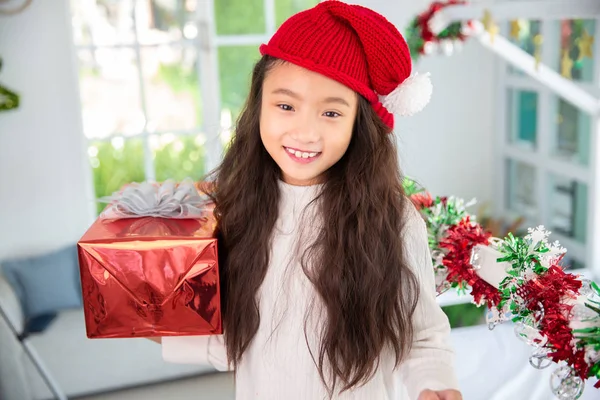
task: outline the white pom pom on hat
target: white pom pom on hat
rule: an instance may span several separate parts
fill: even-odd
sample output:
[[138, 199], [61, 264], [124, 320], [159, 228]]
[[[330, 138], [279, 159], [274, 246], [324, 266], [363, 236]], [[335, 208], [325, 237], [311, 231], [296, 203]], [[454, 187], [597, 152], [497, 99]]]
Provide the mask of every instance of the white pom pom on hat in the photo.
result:
[[402, 82], [399, 86], [386, 96], [379, 96], [381, 103], [390, 113], [397, 114], [401, 116], [411, 116], [424, 109], [431, 99], [433, 88], [430, 77], [430, 73], [415, 73]]

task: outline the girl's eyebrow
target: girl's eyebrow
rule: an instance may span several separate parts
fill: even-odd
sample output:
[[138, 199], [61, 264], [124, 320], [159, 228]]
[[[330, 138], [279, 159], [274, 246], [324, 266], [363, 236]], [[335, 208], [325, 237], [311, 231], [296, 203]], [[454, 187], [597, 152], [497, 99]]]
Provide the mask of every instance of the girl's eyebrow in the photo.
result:
[[[282, 94], [294, 98], [298, 100], [302, 100], [302, 97], [298, 94], [291, 90], [286, 88], [278, 88], [274, 90], [273, 89], [272, 94]], [[349, 107], [350, 107], [349, 103], [344, 99], [340, 97], [328, 97], [323, 100], [323, 103], [335, 103]]]
[[298, 94], [289, 89], [285, 88], [278, 88], [274, 90], [273, 89], [272, 94], [281, 94], [286, 95], [299, 100], [302, 100], [302, 97]]
[[346, 106], [346, 107], [350, 108], [350, 106], [348, 102], [344, 99], [340, 97], [328, 97], [322, 101], [324, 102], [322, 103], [334, 103]]

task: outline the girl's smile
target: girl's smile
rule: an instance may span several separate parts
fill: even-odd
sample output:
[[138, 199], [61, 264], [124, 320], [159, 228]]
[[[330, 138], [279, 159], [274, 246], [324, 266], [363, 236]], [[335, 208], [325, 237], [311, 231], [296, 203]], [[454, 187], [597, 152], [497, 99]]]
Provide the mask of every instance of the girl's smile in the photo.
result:
[[310, 152], [297, 149], [289, 147], [283, 146], [284, 149], [288, 154], [291, 159], [299, 163], [303, 164], [307, 164], [312, 162], [316, 160], [321, 154], [321, 152]]

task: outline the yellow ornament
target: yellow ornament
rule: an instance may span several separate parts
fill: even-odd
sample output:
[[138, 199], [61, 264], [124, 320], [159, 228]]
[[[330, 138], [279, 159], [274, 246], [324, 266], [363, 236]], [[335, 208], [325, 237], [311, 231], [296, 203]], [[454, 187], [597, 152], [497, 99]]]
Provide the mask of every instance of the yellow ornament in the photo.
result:
[[510, 35], [513, 39], [518, 40], [520, 35], [521, 27], [520, 20], [512, 20], [510, 23]]
[[535, 48], [534, 52], [535, 66], [536, 70], [538, 70], [541, 62], [541, 49], [543, 42], [543, 36], [540, 34], [538, 34], [534, 36], [533, 41]]
[[584, 29], [582, 36], [577, 41], [577, 45], [579, 49], [579, 61], [584, 57], [593, 58], [593, 53], [592, 46], [594, 42], [594, 36], [587, 34], [589, 33]]
[[568, 79], [572, 79], [572, 70], [574, 63], [572, 59], [570, 58], [568, 50], [563, 51], [563, 56], [561, 62], [561, 75], [566, 78]]
[[493, 19], [491, 14], [489, 10], [486, 9], [482, 20], [483, 26], [490, 36], [490, 41], [493, 45], [495, 37], [499, 32], [499, 28], [498, 26]]

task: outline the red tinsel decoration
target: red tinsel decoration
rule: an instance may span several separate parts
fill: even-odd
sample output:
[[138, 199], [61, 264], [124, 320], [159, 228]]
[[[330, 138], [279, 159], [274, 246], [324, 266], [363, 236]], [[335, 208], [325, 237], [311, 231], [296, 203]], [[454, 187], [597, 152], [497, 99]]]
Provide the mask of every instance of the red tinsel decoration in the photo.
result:
[[542, 321], [542, 326], [541, 333], [548, 337], [548, 341], [554, 349], [549, 355], [555, 362], [565, 361], [574, 368], [577, 374], [583, 379], [587, 379], [589, 371], [589, 366], [585, 359], [585, 351], [582, 349], [575, 349], [572, 344], [573, 335], [568, 320], [565, 316], [570, 310], [568, 307], [557, 305], [554, 311], [546, 313]]
[[[436, 35], [430, 30], [429, 26], [429, 22], [434, 15], [445, 7], [450, 6], [462, 4], [466, 4], [466, 1], [456, 0], [449, 0], [445, 2], [441, 1], [434, 2], [430, 5], [429, 9], [422, 13], [417, 16], [418, 24], [421, 30], [421, 36], [424, 42], [437, 42], [438, 40]], [[463, 35], [459, 34], [459, 40], [464, 40], [467, 38]]]
[[475, 302], [480, 305], [483, 300], [489, 308], [498, 305], [501, 299], [500, 292], [478, 276], [475, 270], [470, 264], [471, 253], [474, 246], [481, 244], [487, 245], [491, 234], [487, 232], [478, 224], [472, 224], [468, 215], [456, 225], [452, 226], [447, 230], [446, 235], [440, 243], [440, 247], [449, 250], [441, 262], [448, 270], [447, 280], [451, 283], [467, 283], [471, 288], [471, 294], [474, 298]]
[[582, 283], [576, 275], [565, 273], [561, 267], [557, 265], [553, 265], [547, 270], [534, 279], [530, 280], [519, 289], [528, 300], [536, 307], [541, 302], [546, 308], [546, 304], [553, 305], [564, 302], [564, 297], [567, 296], [575, 298], [579, 293]]
[[431, 207], [433, 204], [433, 199], [430, 193], [426, 192], [422, 193], [416, 193], [410, 196], [410, 199], [417, 209], [418, 210]]
[[[548, 346], [553, 350], [547, 355], [556, 363], [564, 361], [573, 368], [581, 379], [586, 380], [590, 371], [590, 366], [585, 359], [585, 350], [575, 347], [573, 333], [569, 323], [569, 317], [572, 307], [564, 302], [569, 298], [576, 298], [583, 284], [578, 276], [564, 272], [557, 259], [551, 267], [534, 278], [525, 282], [516, 292], [522, 297], [528, 310], [541, 316], [540, 331], [548, 340]], [[454, 283], [462, 287], [466, 285], [471, 286], [471, 294], [477, 304], [486, 304], [488, 308], [497, 307], [503, 298], [501, 292], [480, 278], [470, 262], [472, 250], [476, 245], [489, 245], [490, 233], [486, 231], [478, 224], [471, 222], [468, 215], [457, 224], [449, 227], [439, 243], [439, 247], [447, 250], [442, 262], [448, 271], [446, 279], [449, 283]], [[412, 195], [412, 201], [419, 210], [433, 206], [434, 202], [429, 193]], [[448, 198], [440, 198], [441, 203], [446, 205]], [[600, 388], [600, 381], [594, 386]]]
[[574, 348], [572, 330], [569, 325], [568, 315], [572, 307], [565, 304], [565, 298], [578, 296], [582, 283], [575, 275], [565, 273], [559, 265], [552, 265], [547, 271], [526, 283], [518, 291], [527, 302], [527, 308], [535, 312], [540, 310], [540, 303], [543, 308], [543, 317], [540, 323], [541, 333], [547, 337], [549, 343], [554, 350], [548, 355], [556, 362], [565, 361], [574, 368], [578, 375], [583, 379], [588, 378], [589, 366], [585, 359], [585, 350]]

